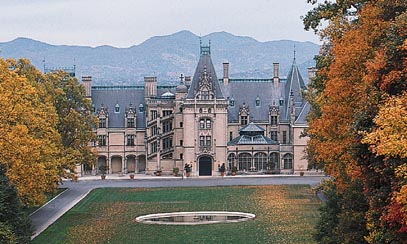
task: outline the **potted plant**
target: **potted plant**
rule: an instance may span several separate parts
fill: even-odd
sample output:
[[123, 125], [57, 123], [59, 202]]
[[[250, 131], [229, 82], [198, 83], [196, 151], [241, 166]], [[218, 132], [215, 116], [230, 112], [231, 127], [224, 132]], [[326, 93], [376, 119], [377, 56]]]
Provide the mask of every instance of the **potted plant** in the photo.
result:
[[222, 178], [224, 176], [226, 168], [225, 165], [225, 163], [224, 163], [219, 167], [218, 166], [219, 173], [220, 171]]
[[99, 169], [101, 173], [101, 178], [103, 181], [106, 177], [106, 173], [108, 170], [108, 166], [106, 165], [101, 165], [99, 168]]
[[179, 170], [179, 168], [178, 167], [174, 167], [173, 170], [173, 174], [174, 176], [178, 176]]
[[232, 166], [231, 171], [231, 175], [234, 176], [236, 175], [237, 171], [237, 167], [236, 166]]
[[133, 174], [128, 175], [130, 176], [130, 179], [134, 179], [134, 176], [136, 175]]
[[192, 170], [192, 164], [187, 164], [187, 162], [184, 166], [184, 169], [186, 177], [189, 177]]
[[159, 169], [157, 170], [153, 173], [157, 176], [161, 176], [162, 172], [163, 171]]

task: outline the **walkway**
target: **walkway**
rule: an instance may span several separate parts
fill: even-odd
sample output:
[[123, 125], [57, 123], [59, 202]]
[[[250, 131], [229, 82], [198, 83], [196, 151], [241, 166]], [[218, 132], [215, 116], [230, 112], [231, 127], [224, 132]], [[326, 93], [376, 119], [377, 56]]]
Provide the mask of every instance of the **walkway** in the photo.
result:
[[301, 177], [292, 175], [288, 176], [276, 175], [256, 175], [217, 177], [184, 178], [169, 176], [154, 176], [136, 175], [135, 180], [130, 180], [128, 176], [120, 176], [108, 175], [106, 180], [100, 180], [100, 176], [81, 177], [78, 182], [64, 181], [62, 187], [69, 189], [40, 208], [30, 216], [32, 223], [35, 228], [35, 232], [31, 239], [33, 239], [86, 196], [92, 189], [106, 187], [117, 187], [124, 188], [128, 187], [135, 188], [168, 187], [188, 187], [211, 186], [253, 185], [274, 185], [297, 184], [306, 184], [314, 187], [325, 177], [321, 176], [307, 176]]

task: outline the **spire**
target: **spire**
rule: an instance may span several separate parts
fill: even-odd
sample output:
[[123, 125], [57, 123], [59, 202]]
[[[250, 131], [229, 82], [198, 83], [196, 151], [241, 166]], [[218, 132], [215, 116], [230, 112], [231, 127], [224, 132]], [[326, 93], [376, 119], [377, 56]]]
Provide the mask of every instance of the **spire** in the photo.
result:
[[211, 43], [209, 39], [209, 43], [208, 45], [204, 45], [202, 44], [202, 40], [200, 40], [200, 56], [206, 55], [210, 55], [210, 47]]
[[295, 64], [296, 60], [296, 47], [294, 43], [294, 49], [293, 54], [294, 52], [294, 57], [293, 61]]

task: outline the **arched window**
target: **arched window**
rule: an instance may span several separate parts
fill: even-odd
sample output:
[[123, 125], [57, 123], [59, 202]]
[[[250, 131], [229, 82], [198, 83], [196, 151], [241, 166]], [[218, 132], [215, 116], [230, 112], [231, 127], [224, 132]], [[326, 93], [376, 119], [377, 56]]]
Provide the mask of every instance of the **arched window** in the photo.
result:
[[266, 170], [267, 160], [267, 155], [264, 153], [256, 153], [254, 156], [254, 163], [255, 171], [259, 171]]
[[232, 97], [229, 102], [229, 106], [232, 107], [236, 106], [235, 105], [235, 101], [233, 97]]
[[235, 161], [235, 155], [236, 154], [232, 153], [228, 155], [228, 166], [230, 170], [232, 167], [232, 166], [236, 166]]
[[250, 154], [248, 153], [242, 153], [238, 155], [238, 169], [240, 170], [249, 171], [251, 166], [251, 162], [252, 158]]
[[279, 157], [278, 153], [274, 153], [276, 152], [270, 154], [270, 164], [269, 166], [271, 170], [279, 169], [280, 167], [279, 161]]
[[286, 153], [288, 154], [284, 155], [283, 159], [284, 165], [284, 169], [292, 169], [293, 165], [293, 158], [292, 154]]
[[261, 103], [260, 99], [257, 95], [256, 101], [255, 99], [255, 103], [256, 107], [260, 107]]

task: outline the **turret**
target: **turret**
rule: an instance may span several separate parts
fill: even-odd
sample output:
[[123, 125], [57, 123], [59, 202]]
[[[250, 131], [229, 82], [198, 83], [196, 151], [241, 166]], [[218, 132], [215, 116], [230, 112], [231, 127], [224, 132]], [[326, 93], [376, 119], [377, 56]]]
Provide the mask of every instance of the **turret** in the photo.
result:
[[88, 98], [92, 97], [91, 96], [91, 88], [92, 80], [92, 76], [82, 76], [82, 85], [84, 86], [85, 90], [85, 96]]
[[145, 97], [147, 98], [156, 97], [157, 95], [157, 77], [144, 77], [145, 87]]

